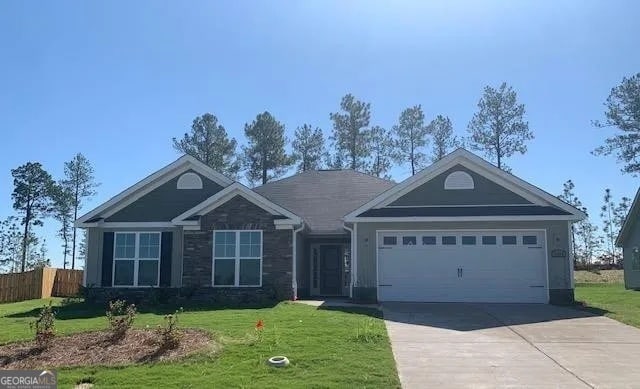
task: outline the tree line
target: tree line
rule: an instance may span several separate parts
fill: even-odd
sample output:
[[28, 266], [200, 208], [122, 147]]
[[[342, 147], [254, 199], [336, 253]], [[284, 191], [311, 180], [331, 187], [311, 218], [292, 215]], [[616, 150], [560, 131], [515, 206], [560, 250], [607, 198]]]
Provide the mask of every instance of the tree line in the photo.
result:
[[[371, 123], [371, 104], [348, 94], [342, 98], [336, 111], [328, 114], [332, 124], [331, 133], [327, 140], [319, 127], [304, 123], [295, 129], [290, 153], [285, 152], [289, 141], [285, 133], [285, 126], [269, 112], [260, 113], [244, 126], [245, 144], [239, 147], [237, 140], [231, 137], [215, 115], [207, 113], [194, 119], [189, 131], [180, 138], [172, 138], [172, 145], [176, 151], [194, 156], [212, 168], [236, 180], [242, 172], [251, 184], [263, 184], [281, 177], [293, 166], [299, 172], [324, 168], [339, 169], [348, 168], [388, 179], [393, 166], [407, 167], [413, 175], [427, 165], [439, 160], [456, 147], [463, 146], [481, 152], [500, 169], [509, 170], [505, 160], [517, 153], [524, 154], [527, 150], [526, 142], [534, 137], [525, 118], [525, 105], [518, 102], [517, 94], [511, 86], [503, 83], [497, 87], [486, 86], [477, 105], [477, 110], [468, 124], [466, 136], [455, 136], [452, 121], [446, 115], [437, 115], [428, 122], [420, 104], [409, 107], [400, 112], [396, 123], [388, 129]], [[49, 264], [48, 251], [45, 240], [36, 234], [35, 227], [42, 225], [45, 219], [52, 218], [59, 224], [58, 235], [62, 241], [63, 267], [75, 268], [78, 257], [85, 256], [84, 236], [79, 238], [73, 223], [85, 202], [94, 195], [97, 185], [91, 163], [79, 152], [64, 165], [64, 176], [56, 181], [39, 162], [28, 162], [12, 170], [14, 189], [11, 196], [16, 214], [0, 221], [0, 271], [21, 271]], [[593, 121], [594, 127], [614, 131], [602, 146], [592, 151], [593, 155], [615, 156], [623, 165], [622, 172], [636, 176], [640, 173], [640, 72], [624, 79], [612, 89], [605, 103], [605, 119]], [[575, 259], [586, 264], [596, 257], [607, 262], [620, 261], [621, 255], [614, 242], [630, 206], [631, 199], [624, 197], [618, 202], [614, 201], [610, 190], [606, 188], [600, 213], [602, 227], [595, 226], [589, 218], [573, 225]], [[569, 179], [559, 197], [566, 202], [587, 212], [575, 193], [575, 185]]]
[[602, 198], [603, 202], [600, 208], [601, 227], [593, 223], [588, 210], [582, 203], [575, 192], [575, 185], [570, 179], [563, 184], [563, 192], [557, 197], [565, 202], [584, 212], [588, 216], [583, 220], [572, 224], [571, 231], [573, 242], [573, 256], [576, 263], [584, 267], [589, 266], [594, 260], [606, 264], [622, 264], [622, 249], [615, 246], [615, 241], [629, 211], [631, 204], [631, 199], [623, 196], [617, 203], [614, 199], [610, 189], [606, 187]]
[[96, 193], [95, 189], [98, 185], [95, 180], [92, 165], [83, 154], [78, 153], [69, 161], [64, 163], [64, 176], [56, 181], [39, 162], [28, 162], [11, 170], [14, 188], [11, 197], [16, 215], [12, 215], [0, 222], [0, 271], [19, 272], [50, 265], [46, 240], [37, 235], [34, 227], [43, 225], [45, 219], [52, 218], [60, 224], [57, 233], [62, 241], [63, 268], [75, 269], [77, 258], [86, 256], [86, 246], [84, 234], [79, 240], [76, 228], [73, 223], [85, 202]]
[[259, 113], [254, 120], [245, 124], [244, 129], [246, 144], [238, 148], [238, 141], [231, 137], [215, 115], [207, 113], [194, 119], [190, 130], [181, 137], [172, 139], [173, 148], [178, 152], [192, 155], [211, 167], [233, 178], [238, 178], [241, 171], [252, 185], [263, 184], [281, 177], [293, 167], [299, 172], [324, 168], [337, 169], [347, 168], [384, 178], [390, 178], [390, 171], [395, 166], [408, 167], [412, 175], [429, 164], [439, 160], [455, 148], [465, 144], [474, 149], [482, 152], [502, 169], [509, 169], [503, 161], [514, 154], [526, 152], [526, 141], [534, 138], [525, 119], [525, 105], [518, 103], [516, 91], [503, 82], [498, 88], [486, 86], [478, 104], [478, 109], [468, 126], [468, 137], [464, 138], [455, 135], [451, 119], [444, 115], [437, 115], [429, 122], [420, 104], [409, 107], [400, 112], [397, 123], [388, 128], [371, 123], [371, 104], [348, 94], [343, 97], [336, 112], [328, 113], [332, 124], [331, 134], [327, 140], [321, 128], [308, 123], [303, 123], [295, 129], [290, 154], [286, 151], [289, 140], [285, 134], [285, 125], [268, 112]]

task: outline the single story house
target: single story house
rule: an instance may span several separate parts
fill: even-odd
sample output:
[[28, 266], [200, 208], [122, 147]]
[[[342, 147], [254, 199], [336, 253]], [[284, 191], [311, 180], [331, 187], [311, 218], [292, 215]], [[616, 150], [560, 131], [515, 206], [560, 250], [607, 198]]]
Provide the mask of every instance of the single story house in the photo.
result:
[[616, 240], [616, 245], [623, 248], [623, 261], [625, 288], [630, 289], [640, 289], [640, 223], [637, 222], [640, 217], [640, 188], [634, 199], [628, 214]]
[[565, 303], [573, 301], [573, 274], [570, 225], [586, 215], [559, 199], [461, 148], [399, 184], [350, 170], [307, 171], [251, 189], [220, 174], [188, 155], [155, 172], [78, 219], [75, 226], [88, 229], [86, 283], [96, 289], [144, 293], [150, 286], [174, 289], [194, 288], [213, 299], [240, 299], [246, 302], [264, 294], [280, 299], [305, 298], [317, 296], [344, 296], [360, 301], [500, 302]]

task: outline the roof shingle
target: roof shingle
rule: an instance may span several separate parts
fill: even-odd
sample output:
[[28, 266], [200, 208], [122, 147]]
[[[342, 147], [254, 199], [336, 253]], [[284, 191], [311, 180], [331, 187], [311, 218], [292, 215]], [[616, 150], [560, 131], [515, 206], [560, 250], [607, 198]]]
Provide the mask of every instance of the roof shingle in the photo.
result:
[[395, 185], [393, 181], [386, 180], [351, 170], [321, 170], [319, 171], [308, 171], [260, 186], [253, 189], [259, 194], [303, 218], [312, 233], [320, 234], [324, 233], [328, 234], [344, 232], [342, 218], [347, 214]]

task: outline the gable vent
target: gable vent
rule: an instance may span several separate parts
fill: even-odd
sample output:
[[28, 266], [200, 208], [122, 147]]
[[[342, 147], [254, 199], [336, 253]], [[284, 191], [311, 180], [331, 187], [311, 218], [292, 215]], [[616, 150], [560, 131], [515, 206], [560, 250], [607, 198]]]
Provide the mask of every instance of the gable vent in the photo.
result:
[[446, 177], [444, 184], [444, 190], [459, 190], [474, 189], [474, 182], [472, 177], [467, 173], [463, 171], [454, 171]]
[[202, 189], [203, 185], [202, 180], [198, 174], [192, 172], [183, 173], [179, 178], [177, 182], [177, 189]]

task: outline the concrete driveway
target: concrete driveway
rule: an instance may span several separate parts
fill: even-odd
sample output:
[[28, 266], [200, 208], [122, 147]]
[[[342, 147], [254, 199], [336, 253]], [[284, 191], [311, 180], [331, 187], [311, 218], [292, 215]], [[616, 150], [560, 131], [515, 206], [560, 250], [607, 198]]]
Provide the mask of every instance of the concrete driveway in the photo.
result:
[[382, 307], [401, 382], [404, 388], [473, 388], [520, 387], [533, 388], [640, 388], [640, 330], [605, 317], [564, 307], [532, 304], [437, 304], [385, 303]]

